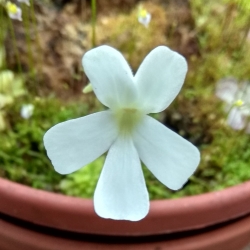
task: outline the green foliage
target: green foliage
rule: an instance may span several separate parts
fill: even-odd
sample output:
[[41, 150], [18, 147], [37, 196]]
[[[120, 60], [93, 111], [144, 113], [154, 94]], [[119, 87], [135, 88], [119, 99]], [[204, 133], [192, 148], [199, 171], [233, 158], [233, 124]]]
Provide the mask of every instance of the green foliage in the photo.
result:
[[55, 172], [46, 154], [43, 143], [43, 137], [45, 133], [49, 128], [58, 123], [66, 120], [86, 115], [87, 105], [76, 103], [64, 105], [59, 101], [55, 99], [39, 99], [39, 98], [34, 101], [34, 115], [28, 120], [23, 119], [20, 115], [20, 112], [22, 100], [20, 99], [15, 106], [9, 106], [7, 111], [8, 129], [4, 132], [0, 133], [1, 140], [0, 147], [0, 175], [17, 182], [20, 182], [33, 187], [48, 190], [58, 191], [58, 183], [63, 177]]
[[0, 94], [1, 92], [0, 101], [0, 108], [2, 108], [7, 104], [13, 103], [15, 98], [24, 94], [25, 92], [23, 85], [23, 81], [22, 78], [18, 77], [16, 77], [12, 71], [8, 70], [3, 70], [1, 71], [0, 72]]
[[73, 173], [66, 176], [60, 183], [60, 188], [63, 193], [68, 195], [81, 197], [86, 198], [91, 198], [93, 197], [95, 188], [104, 163], [104, 155], [93, 162]]
[[1, 67], [3, 67], [5, 63], [5, 51], [3, 47], [0, 47], [0, 131], [2, 131], [6, 128], [5, 113], [5, 107], [8, 105], [13, 104], [13, 103], [17, 97], [24, 95], [25, 91], [23, 84], [23, 80], [21, 76], [16, 76], [12, 71], [5, 69], [1, 69]]
[[145, 8], [153, 17], [146, 29], [142, 24], [138, 22], [138, 11], [140, 4], [134, 7], [134, 9], [129, 13], [121, 13], [117, 16], [111, 15], [105, 18], [106, 21], [100, 24], [97, 28], [97, 43], [101, 45], [102, 43], [107, 44], [107, 40], [109, 45], [114, 47], [121, 51], [126, 58], [129, 62], [132, 68], [136, 69], [143, 59], [153, 48], [166, 43], [167, 42], [165, 34], [167, 28], [168, 22], [165, 16], [164, 8], [160, 5], [148, 1], [147, 3], [143, 4], [143, 8]]

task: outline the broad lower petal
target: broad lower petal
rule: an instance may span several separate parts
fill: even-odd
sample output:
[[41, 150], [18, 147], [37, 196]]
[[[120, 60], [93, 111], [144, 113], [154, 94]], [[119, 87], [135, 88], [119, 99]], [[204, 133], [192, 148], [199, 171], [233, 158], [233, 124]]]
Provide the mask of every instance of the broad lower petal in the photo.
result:
[[137, 221], [143, 218], [147, 215], [149, 208], [149, 198], [144, 179], [138, 154], [131, 139], [126, 139], [123, 137], [119, 137], [109, 150], [105, 163], [94, 194], [94, 205], [96, 213], [103, 218], [109, 218], [119, 220], [124, 220]]
[[190, 176], [195, 172], [200, 160], [200, 153], [196, 147], [189, 142], [154, 119], [148, 116], [145, 116], [144, 120], [136, 130], [134, 136], [134, 142], [140, 158], [148, 168], [155, 176], [158, 180], [171, 189], [176, 190], [180, 189], [187, 181]]
[[139, 100], [140, 106], [144, 109], [146, 113], [155, 113], [160, 112], [167, 108], [170, 104], [175, 98], [179, 92], [184, 82], [187, 70], [187, 64], [185, 59], [179, 54], [175, 52], [164, 46], [159, 46], [150, 52], [144, 60], [138, 70], [135, 76], [135, 81], [138, 88], [139, 96]]
[[103, 111], [80, 118], [60, 123], [48, 130], [44, 136], [44, 144], [48, 155], [56, 171], [61, 174], [68, 174], [73, 172], [93, 161], [108, 150], [117, 137], [117, 130], [114, 123], [112, 115], [110, 111]]
[[83, 57], [82, 61], [84, 70], [92, 85], [95, 93], [97, 97], [103, 104], [112, 109], [113, 108], [121, 107], [125, 106], [128, 107], [134, 103], [136, 99], [137, 93], [133, 79], [132, 71], [129, 66], [120, 52], [108, 46], [101, 46], [87, 52]]

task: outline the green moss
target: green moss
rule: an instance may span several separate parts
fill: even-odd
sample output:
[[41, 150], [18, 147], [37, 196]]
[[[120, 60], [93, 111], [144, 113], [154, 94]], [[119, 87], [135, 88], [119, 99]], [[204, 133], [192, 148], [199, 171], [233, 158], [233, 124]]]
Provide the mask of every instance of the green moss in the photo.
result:
[[60, 182], [59, 186], [60, 188], [63, 193], [68, 195], [86, 198], [91, 198], [93, 197], [95, 188], [104, 163], [104, 157], [102, 156], [93, 162], [73, 173], [68, 175]]
[[19, 99], [19, 102], [16, 102], [14, 106], [9, 106], [6, 112], [7, 116], [5, 117], [8, 122], [8, 128], [4, 131], [0, 133], [1, 140], [0, 147], [0, 175], [14, 181], [23, 183], [33, 187], [48, 190], [58, 191], [58, 183], [63, 177], [55, 172], [46, 154], [43, 143], [43, 137], [46, 131], [52, 126], [60, 122], [70, 119], [86, 115], [88, 108], [87, 104], [71, 103], [65, 105], [57, 99], [36, 99], [33, 104], [34, 106], [34, 115], [28, 120], [23, 119], [20, 114], [22, 99]]

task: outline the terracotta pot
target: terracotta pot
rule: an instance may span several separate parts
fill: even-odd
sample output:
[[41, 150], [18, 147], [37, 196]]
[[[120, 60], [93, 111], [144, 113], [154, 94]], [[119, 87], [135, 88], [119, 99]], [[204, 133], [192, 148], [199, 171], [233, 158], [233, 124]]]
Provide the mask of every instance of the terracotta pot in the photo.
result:
[[102, 219], [94, 213], [92, 200], [76, 198], [34, 189], [0, 178], [0, 250], [7, 250], [40, 250], [109, 249], [160, 249], [183, 250], [240, 250], [250, 242], [250, 181], [224, 190], [180, 199], [152, 201], [149, 214], [146, 218], [138, 222], [118, 221]]

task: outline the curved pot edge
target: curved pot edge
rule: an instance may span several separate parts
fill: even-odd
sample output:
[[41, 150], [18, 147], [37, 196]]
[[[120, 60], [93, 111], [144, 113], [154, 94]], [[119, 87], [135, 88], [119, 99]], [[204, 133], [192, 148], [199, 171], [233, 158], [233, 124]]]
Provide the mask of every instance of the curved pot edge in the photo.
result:
[[219, 191], [193, 196], [170, 200], [162, 200], [152, 201], [149, 213], [144, 219], [138, 222], [122, 221], [116, 221], [108, 219], [102, 219], [95, 214], [92, 200], [66, 196], [61, 194], [57, 194], [35, 189], [16, 183], [0, 178], [0, 195], [1, 199], [0, 206], [0, 212], [7, 215], [37, 224], [50, 227], [69, 231], [107, 235], [137, 235], [160, 234], [171, 232], [175, 232], [197, 228], [201, 228], [239, 217], [246, 214], [250, 213], [250, 208], [249, 204], [250, 198], [250, 181]]
[[117, 241], [110, 244], [109, 241], [102, 241], [96, 236], [95, 241], [88, 241], [87, 239], [75, 240], [69, 237], [58, 237], [58, 235], [49, 234], [45, 232], [35, 231], [15, 225], [0, 219], [0, 248], [7, 250], [19, 249], [28, 250], [30, 249], [35, 250], [69, 250], [67, 249], [75, 250], [84, 249], [95, 250], [93, 249], [113, 250], [117, 249], [124, 250], [130, 249], [143, 250], [161, 249], [182, 250], [212, 250], [216, 249], [241, 250], [250, 242], [249, 233], [250, 235], [250, 215], [227, 225], [226, 225], [200, 233], [198, 232], [188, 236], [173, 238], [169, 237], [163, 238], [161, 240], [137, 242], [137, 240], [124, 243], [124, 241]]

